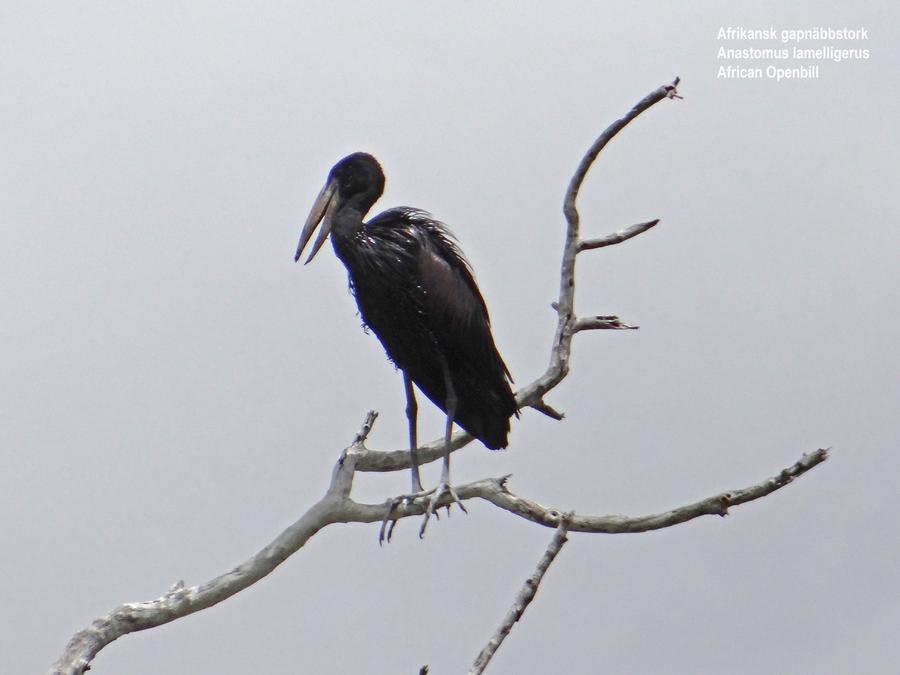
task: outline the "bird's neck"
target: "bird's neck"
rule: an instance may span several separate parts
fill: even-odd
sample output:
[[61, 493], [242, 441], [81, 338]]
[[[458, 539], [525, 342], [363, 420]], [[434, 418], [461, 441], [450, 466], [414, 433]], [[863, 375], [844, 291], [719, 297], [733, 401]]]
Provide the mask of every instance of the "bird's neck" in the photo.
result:
[[332, 229], [338, 238], [349, 239], [363, 228], [363, 219], [381, 195], [381, 186], [374, 186], [370, 189], [353, 195], [344, 201], [333, 216]]
[[340, 239], [347, 239], [351, 237], [362, 229], [363, 223], [364, 212], [352, 205], [347, 205], [334, 215], [332, 223], [332, 229], [334, 236]]

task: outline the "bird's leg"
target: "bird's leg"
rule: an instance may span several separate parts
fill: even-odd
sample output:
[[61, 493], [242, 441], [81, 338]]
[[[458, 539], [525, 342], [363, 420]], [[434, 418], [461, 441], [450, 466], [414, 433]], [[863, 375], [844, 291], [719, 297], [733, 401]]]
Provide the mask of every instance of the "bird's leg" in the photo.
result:
[[423, 492], [419, 471], [417, 447], [417, 404], [412, 381], [410, 377], [404, 371], [404, 380], [407, 402], [406, 414], [408, 418], [412, 482], [412, 493]]
[[443, 463], [440, 481], [429, 501], [419, 533], [420, 539], [424, 535], [430, 516], [435, 513], [437, 503], [443, 494], [447, 493], [450, 497], [450, 501], [447, 506], [448, 514], [452, 503], [456, 502], [463, 512], [468, 512], [455, 491], [450, 484], [449, 477], [450, 453], [450, 444], [452, 433], [452, 428], [455, 417], [458, 401], [448, 366], [445, 359], [441, 356], [440, 360], [444, 377], [446, 396], [446, 410], [447, 414], [445, 430]]
[[415, 498], [429, 494], [423, 490], [420, 478], [417, 447], [417, 404], [411, 378], [403, 371], [407, 403], [406, 413], [408, 418], [411, 466], [412, 492], [407, 495], [403, 495], [393, 498], [390, 502], [381, 526], [379, 536], [379, 543], [390, 542], [397, 519], [394, 515], [398, 507], [402, 504], [410, 504]]

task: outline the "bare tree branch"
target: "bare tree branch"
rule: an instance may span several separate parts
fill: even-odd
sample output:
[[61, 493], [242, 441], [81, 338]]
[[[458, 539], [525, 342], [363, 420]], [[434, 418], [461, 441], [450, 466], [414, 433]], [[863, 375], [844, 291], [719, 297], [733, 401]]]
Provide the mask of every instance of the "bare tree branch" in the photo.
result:
[[[80, 675], [101, 649], [120, 636], [165, 624], [221, 602], [263, 578], [303, 546], [318, 531], [333, 523], [364, 523], [381, 522], [390, 506], [390, 500], [382, 504], [359, 504], [349, 497], [356, 462], [360, 455], [370, 451], [355, 441], [354, 445], [343, 452], [334, 469], [331, 483], [324, 497], [257, 554], [228, 572], [200, 586], [187, 587], [179, 580], [164, 596], [152, 601], [123, 604], [73, 637], [62, 656], [49, 672], [70, 675]], [[775, 476], [749, 487], [723, 493], [659, 514], [635, 517], [619, 516], [572, 516], [567, 530], [590, 533], [634, 533], [669, 527], [706, 515], [726, 516], [730, 507], [761, 498], [783, 487], [827, 459], [828, 450], [821, 449], [808, 454]], [[562, 512], [514, 494], [506, 488], [507, 477], [496, 479], [485, 479], [457, 487], [458, 497], [463, 500], [479, 498], [535, 523], [549, 527], [559, 527]], [[396, 508], [390, 517], [400, 519], [424, 514], [428, 499], [420, 498]], [[359, 434], [364, 439], [374, 420], [374, 413], [369, 413], [366, 431]], [[438, 505], [449, 505], [449, 496], [445, 496]]]
[[574, 333], [586, 330], [611, 329], [619, 330], [624, 329], [638, 329], [638, 326], [632, 326], [624, 323], [616, 316], [594, 316], [577, 319], [572, 327], [572, 332]]
[[344, 451], [335, 466], [330, 484], [324, 496], [294, 523], [254, 556], [227, 572], [199, 586], [186, 587], [182, 581], [177, 582], [166, 594], [152, 601], [125, 603], [92, 623], [90, 627], [77, 633], [69, 642], [63, 654], [50, 670], [51, 674], [82, 675], [100, 650], [113, 641], [127, 634], [162, 625], [217, 604], [246, 588], [266, 576], [298, 550], [314, 535], [324, 527], [335, 522], [335, 517], [342, 512], [341, 504], [349, 498], [354, 473], [355, 451], [360, 450], [378, 414], [370, 410], [350, 447]]
[[572, 339], [577, 321], [574, 305], [575, 281], [575, 261], [580, 249], [579, 229], [580, 219], [576, 205], [576, 201], [585, 176], [600, 152], [611, 139], [631, 121], [653, 105], [666, 98], [678, 98], [677, 86], [680, 81], [677, 77], [672, 83], [659, 87], [646, 96], [624, 116], [609, 126], [588, 149], [571, 179], [564, 198], [563, 210], [567, 224], [566, 235], [560, 273], [559, 297], [555, 305], [557, 313], [557, 327], [552, 346], [550, 362], [544, 374], [518, 392], [517, 399], [523, 406], [542, 402], [544, 394], [561, 382], [568, 373]]
[[636, 224], [600, 238], [584, 240], [581, 240], [578, 245], [579, 252], [608, 246], [621, 243], [627, 240], [645, 232], [659, 223], [659, 218], [651, 221]]
[[484, 671], [494, 654], [511, 631], [515, 623], [519, 621], [535, 596], [545, 573], [567, 541], [568, 524], [573, 514], [568, 512], [559, 518], [559, 524], [550, 543], [539, 561], [534, 573], [527, 579], [515, 599], [512, 607], [501, 623], [498, 629], [479, 654], [470, 670], [468, 675], [480, 675]]
[[551, 406], [542, 400], [531, 404], [532, 408], [553, 419], [559, 421], [564, 418], [564, 414], [556, 410]]
[[[157, 600], [122, 604], [75, 635], [49, 673], [56, 675], [82, 675], [100, 650], [123, 635], [165, 624], [221, 602], [266, 576], [301, 547], [321, 529], [335, 523], [360, 523], [383, 522], [393, 500], [378, 504], [359, 504], [350, 498], [355, 472], [380, 472], [404, 470], [410, 467], [409, 449], [382, 451], [365, 448], [365, 443], [378, 414], [370, 411], [350, 446], [341, 453], [324, 496], [261, 551], [229, 571], [201, 585], [187, 587], [180, 581]], [[531, 407], [557, 420], [564, 417], [543, 399], [568, 373], [572, 338], [578, 331], [633, 328], [612, 315], [578, 318], [574, 311], [575, 261], [578, 252], [620, 243], [651, 228], [657, 221], [635, 225], [600, 239], [579, 240], [579, 218], [575, 203], [581, 184], [594, 160], [609, 140], [639, 114], [664, 98], [677, 98], [678, 77], [673, 83], [654, 90], [619, 120], [609, 126], [585, 154], [568, 187], [564, 203], [567, 230], [561, 267], [559, 298], [553, 305], [557, 313], [557, 327], [551, 348], [550, 362], [543, 374], [517, 392], [516, 399], [521, 407]], [[637, 517], [615, 516], [574, 516], [564, 524], [561, 512], [510, 492], [506, 485], [508, 478], [486, 479], [455, 488], [461, 500], [479, 498], [535, 523], [557, 529], [555, 550], [549, 549], [538, 571], [542, 575], [565, 540], [565, 530], [594, 533], [640, 532], [668, 527], [705, 515], [726, 515], [730, 507], [767, 496], [828, 458], [827, 450], [816, 450], [770, 479], [744, 489], [722, 493], [701, 501], [655, 515]], [[428, 499], [421, 497], [395, 508], [389, 517], [398, 519], [424, 514]], [[440, 459], [443, 451], [443, 439], [438, 439], [418, 449], [420, 465]], [[451, 446], [454, 451], [470, 442], [473, 437], [461, 431], [453, 436]], [[532, 595], [541, 579], [539, 575], [531, 590]]]
[[[802, 456], [799, 460], [776, 475], [749, 487], [723, 492], [700, 501], [657, 514], [633, 517], [618, 515], [594, 516], [573, 516], [569, 526], [570, 531], [577, 532], [614, 534], [643, 532], [671, 527], [705, 515], [727, 516], [729, 508], [762, 498], [787, 485], [828, 458], [829, 449], [819, 449]], [[559, 510], [545, 507], [526, 498], [515, 495], [506, 488], [504, 482], [495, 480], [489, 489], [480, 489], [478, 496], [504, 509], [533, 522], [549, 527], [557, 526]]]
[[[819, 449], [802, 456], [799, 460], [776, 475], [748, 487], [720, 493], [699, 501], [656, 514], [641, 516], [607, 515], [593, 516], [573, 515], [568, 530], [575, 532], [613, 534], [645, 532], [674, 526], [705, 515], [726, 516], [730, 508], [764, 497], [785, 486], [827, 459], [829, 449]], [[465, 500], [480, 498], [536, 524], [554, 528], [558, 526], [561, 510], [545, 506], [528, 498], [514, 494], [507, 486], [509, 475], [499, 478], [488, 478], [456, 487], [459, 498]], [[340, 522], [382, 522], [390, 501], [378, 504], [364, 504], [348, 499], [341, 504]], [[424, 514], [428, 501], [427, 497], [421, 497], [396, 507], [391, 517], [402, 518]], [[451, 502], [445, 496], [438, 504], [443, 507]]]

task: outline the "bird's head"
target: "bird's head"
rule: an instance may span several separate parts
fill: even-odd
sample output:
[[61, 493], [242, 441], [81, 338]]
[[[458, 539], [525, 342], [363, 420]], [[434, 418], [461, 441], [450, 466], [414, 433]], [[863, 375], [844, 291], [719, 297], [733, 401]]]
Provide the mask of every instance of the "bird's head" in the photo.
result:
[[352, 216], [360, 220], [382, 194], [385, 182], [384, 174], [377, 160], [369, 154], [358, 152], [341, 159], [330, 171], [325, 185], [316, 199], [302, 230], [295, 256], [296, 262], [299, 258], [320, 222], [321, 227], [305, 263], [309, 263], [324, 243], [331, 230], [336, 213], [345, 210], [355, 212]]

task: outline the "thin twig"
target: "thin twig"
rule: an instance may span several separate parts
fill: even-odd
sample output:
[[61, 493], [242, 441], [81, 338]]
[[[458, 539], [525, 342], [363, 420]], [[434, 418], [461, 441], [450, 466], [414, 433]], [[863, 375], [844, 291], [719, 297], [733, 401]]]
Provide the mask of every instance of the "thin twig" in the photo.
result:
[[351, 447], [358, 448], [362, 448], [370, 433], [378, 416], [378, 412], [374, 410], [369, 410], [366, 415], [360, 431], [356, 435], [351, 443]]
[[532, 408], [553, 419], [559, 421], [565, 418], [564, 413], [558, 411], [544, 401], [540, 400], [531, 404]]
[[677, 87], [681, 79], [677, 77], [670, 84], [657, 88], [640, 101], [620, 119], [612, 123], [597, 139], [587, 151], [569, 183], [564, 202], [564, 209], [568, 220], [577, 220], [578, 216], [575, 207], [575, 202], [582, 183], [597, 156], [609, 141], [627, 125], [643, 112], [665, 98], [681, 98], [677, 93]]
[[651, 221], [636, 224], [603, 237], [593, 239], [581, 240], [578, 245], [578, 252], [604, 247], [621, 243], [647, 231], [659, 223], [659, 218]]
[[623, 323], [617, 316], [594, 316], [592, 317], [586, 317], [577, 319], [572, 328], [572, 333], [588, 330], [609, 329], [618, 330], [627, 329], [634, 330], [640, 327]]
[[517, 621], [519, 621], [535, 596], [545, 573], [567, 541], [568, 524], [573, 514], [568, 513], [559, 516], [559, 524], [547, 548], [539, 561], [533, 574], [527, 579], [517, 595], [511, 608], [492, 637], [478, 655], [468, 675], [481, 675], [498, 649]]

